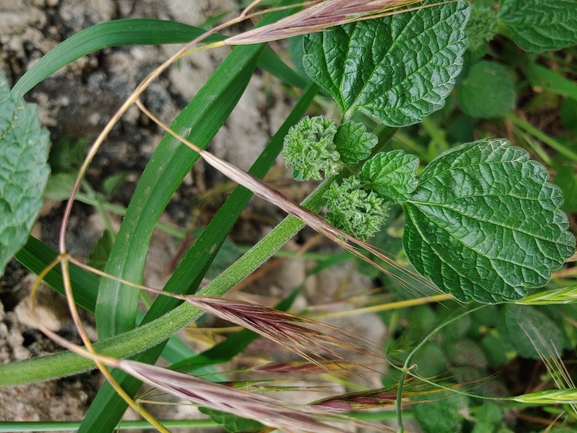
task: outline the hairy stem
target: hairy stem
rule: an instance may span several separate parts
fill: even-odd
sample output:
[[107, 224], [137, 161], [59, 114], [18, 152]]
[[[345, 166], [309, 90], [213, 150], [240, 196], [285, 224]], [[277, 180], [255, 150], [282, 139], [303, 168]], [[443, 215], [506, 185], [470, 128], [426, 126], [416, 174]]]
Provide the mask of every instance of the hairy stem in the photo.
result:
[[[204, 314], [202, 310], [188, 303], [184, 303], [157, 320], [112, 338], [94, 344], [94, 348], [99, 354], [119, 358], [132, 356], [160, 343]], [[288, 216], [264, 238], [197, 294], [212, 296], [223, 296], [269, 258], [304, 227], [304, 223], [295, 217]], [[62, 352], [40, 358], [0, 366], [0, 387], [9, 386], [51, 379], [74, 374], [93, 368], [95, 362], [70, 352]], [[309, 210], [317, 213], [324, 204], [323, 195], [332, 182], [342, 176], [336, 175], [327, 179], [316, 188], [301, 205]], [[381, 151], [398, 129], [380, 125], [374, 132], [379, 137], [379, 142], [373, 150], [373, 154]], [[360, 170], [362, 162], [343, 173], [347, 176]]]

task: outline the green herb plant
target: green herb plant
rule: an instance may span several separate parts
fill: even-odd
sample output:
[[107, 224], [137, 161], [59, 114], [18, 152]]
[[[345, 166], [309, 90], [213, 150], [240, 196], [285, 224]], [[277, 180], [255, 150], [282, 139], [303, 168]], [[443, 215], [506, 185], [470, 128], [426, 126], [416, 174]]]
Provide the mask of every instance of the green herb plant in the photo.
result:
[[[511, 409], [539, 406], [566, 425], [546, 431], [575, 431], [577, 395], [572, 372], [561, 361], [564, 350], [574, 350], [577, 289], [571, 283], [572, 267], [555, 273], [576, 251], [567, 213], [577, 210], [575, 119], [577, 87], [568, 77], [577, 76], [572, 60], [577, 42], [577, 3], [573, 0], [384, 1], [326, 0], [297, 12], [298, 1], [276, 1], [255, 30], [226, 39], [216, 32], [229, 24], [260, 15], [254, 1], [235, 19], [208, 32], [178, 23], [155, 20], [127, 20], [100, 24], [76, 34], [42, 58], [10, 90], [5, 79], [0, 77], [0, 213], [1, 271], [12, 256], [66, 297], [85, 347], [76, 346], [38, 324], [46, 334], [69, 350], [44, 357], [0, 366], [0, 387], [62, 377], [98, 367], [107, 379], [78, 428], [81, 432], [113, 432], [129, 404], [160, 432], [169, 425], [154, 418], [134, 399], [142, 382], [200, 405], [201, 412], [229, 431], [345, 431], [324, 421], [351, 420], [365, 428], [369, 414], [356, 411], [394, 406], [399, 433], [404, 431], [403, 418], [413, 417], [424, 432], [508, 432], [514, 427], [504, 414]], [[260, 334], [305, 357], [307, 368], [318, 368], [342, 382], [348, 360], [334, 351], [335, 346], [366, 354], [355, 336], [308, 318], [286, 313], [298, 291], [273, 308], [222, 298], [307, 225], [342, 246], [361, 271], [381, 281], [387, 291], [403, 300], [391, 303], [379, 302], [345, 314], [377, 311], [390, 329], [385, 349], [392, 372], [382, 377], [382, 387], [332, 397], [305, 405], [290, 405], [257, 393], [221, 386], [212, 366], [231, 360]], [[48, 180], [48, 134], [41, 128], [35, 109], [22, 98], [36, 83], [83, 55], [111, 45], [187, 43], [184, 48], [147, 77], [115, 115], [91, 147], [80, 167], [53, 160], [53, 177]], [[98, 196], [82, 179], [101, 142], [132, 103], [167, 132], [142, 175], [118, 234], [109, 227], [91, 264], [85, 264], [66, 253], [66, 226], [75, 197], [91, 203], [105, 216], [105, 202], [123, 180], [122, 173], [106, 181], [107, 198]], [[171, 196], [199, 156], [239, 185], [190, 248], [161, 292], [141, 285], [150, 236]], [[300, 91], [296, 105], [247, 174], [204, 150], [239, 101], [257, 65]], [[148, 84], [180, 56], [222, 45], [237, 45], [170, 126], [162, 124], [138, 99]], [[290, 215], [234, 263], [218, 273], [204, 289], [199, 286], [253, 193], [284, 209]], [[538, 87], [557, 98], [567, 136], [553, 137], [513, 112], [518, 94]], [[510, 396], [499, 381], [485, 378], [516, 357], [543, 361], [554, 388]], [[247, 328], [203, 353], [195, 354], [173, 335], [207, 312]], [[47, 182], [47, 195], [57, 199], [70, 190], [57, 253], [28, 235], [40, 209]], [[299, 206], [261, 182], [281, 151], [296, 180], [323, 180]], [[264, 46], [266, 42], [289, 37], [296, 72]], [[99, 341], [91, 344], [78, 319], [78, 306], [95, 314]], [[339, 122], [324, 116], [304, 116], [314, 99], [338, 107]], [[138, 308], [141, 290], [162, 294], [143, 313]], [[337, 255], [320, 264], [314, 273], [343, 259]], [[171, 362], [171, 370], [153, 366], [160, 356]], [[11, 432], [28, 427], [22, 423], [0, 423]], [[539, 431], [539, 426], [519, 424], [520, 431]], [[448, 305], [430, 306], [430, 300], [444, 300]], [[388, 419], [390, 414], [382, 410], [375, 418]], [[520, 69], [525, 81], [515, 84]], [[211, 373], [212, 382], [198, 376]], [[402, 257], [392, 259], [384, 250]]]

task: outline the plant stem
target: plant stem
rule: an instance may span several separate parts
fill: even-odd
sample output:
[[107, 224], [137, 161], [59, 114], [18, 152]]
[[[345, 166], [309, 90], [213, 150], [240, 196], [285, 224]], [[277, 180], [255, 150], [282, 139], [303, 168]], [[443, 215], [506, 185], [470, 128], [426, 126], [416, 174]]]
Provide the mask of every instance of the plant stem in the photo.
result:
[[[117, 358], [132, 356], [160, 343], [204, 314], [198, 307], [185, 303], [158, 319], [137, 328], [95, 344], [94, 348], [98, 353]], [[197, 294], [211, 296], [223, 296], [269, 258], [304, 227], [304, 223], [295, 217], [288, 216], [264, 238]], [[51, 379], [79, 373], [95, 367], [93, 361], [70, 352], [61, 352], [53, 355], [0, 366], [0, 387], [9, 386]], [[314, 212], [318, 212], [325, 203], [323, 195], [332, 182], [341, 176], [332, 176], [319, 185], [301, 205]], [[379, 125], [374, 132], [380, 140], [373, 150], [373, 154], [382, 150], [398, 129]], [[346, 175], [352, 174], [361, 170], [362, 162], [347, 171]]]
[[514, 115], [513, 113], [509, 113], [505, 115], [506, 119], [511, 121], [515, 125], [532, 135], [560, 153], [566, 156], [577, 163], [577, 154], [566, 147], [557, 141], [542, 132], [527, 122]]
[[[0, 432], [38, 432], [61, 431], [77, 431], [82, 421], [69, 421], [59, 422], [41, 421], [39, 422], [0, 422]], [[164, 426], [172, 428], [190, 428], [213, 427], [219, 427], [219, 424], [211, 420], [162, 420], [161, 422]], [[131, 430], [149, 428], [151, 424], [144, 420], [138, 420], [134, 421], [122, 421], [117, 428], [119, 430]]]

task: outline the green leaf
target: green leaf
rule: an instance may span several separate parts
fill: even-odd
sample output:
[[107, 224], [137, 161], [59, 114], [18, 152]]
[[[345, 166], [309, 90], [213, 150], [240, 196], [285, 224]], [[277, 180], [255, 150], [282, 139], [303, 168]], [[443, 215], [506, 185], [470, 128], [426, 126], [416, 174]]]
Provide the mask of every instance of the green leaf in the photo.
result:
[[322, 170], [328, 176], [336, 173], [341, 166], [340, 155], [336, 150], [334, 139], [337, 129], [335, 122], [322, 116], [312, 118], [306, 117], [290, 129], [284, 140], [284, 145], [282, 154], [286, 161], [286, 165], [292, 165], [292, 174], [295, 179], [301, 181], [312, 179], [320, 180], [324, 177], [320, 174]]
[[549, 358], [561, 355], [564, 345], [564, 337], [563, 332], [556, 323], [552, 320], [537, 307], [509, 304], [503, 310], [503, 317], [498, 326], [508, 335], [516, 352], [522, 357], [534, 359]]
[[23, 99], [11, 94], [6, 77], [0, 75], [0, 275], [3, 275], [6, 265], [11, 258], [26, 242], [31, 229], [43, 204], [42, 195], [50, 172], [47, 162], [49, 147], [49, 132], [41, 127], [36, 107], [26, 103]]
[[[85, 55], [107, 47], [130, 45], [151, 45], [187, 43], [204, 33], [205, 30], [173, 21], [137, 18], [116, 20], [98, 24], [76, 34], [58, 45], [44, 56], [30, 68], [14, 86], [13, 92], [22, 95], [26, 94], [31, 88], [61, 68]], [[291, 69], [270, 49], [265, 49], [259, 61], [261, 67], [288, 84], [302, 88], [306, 86], [307, 82]], [[204, 42], [213, 42], [225, 39], [222, 35], [212, 34]]]
[[347, 121], [340, 125], [337, 130], [334, 140], [337, 152], [339, 152], [341, 161], [346, 165], [358, 162], [364, 160], [370, 156], [372, 150], [378, 142], [378, 138], [373, 134], [366, 131], [366, 128], [363, 124], [351, 121]]
[[550, 272], [562, 266], [565, 258], [571, 257], [575, 249], [575, 238], [567, 231], [568, 225], [567, 216], [558, 208], [564, 203], [559, 187], [548, 182], [547, 168], [529, 158], [528, 153], [503, 139], [488, 139], [459, 146], [441, 155], [425, 168], [419, 181], [419, 185], [409, 200], [403, 204], [405, 215], [404, 247], [410, 261], [420, 273], [429, 277], [442, 291], [450, 293], [461, 301], [496, 302], [519, 299], [526, 295], [528, 288], [543, 286], [550, 279]]
[[107, 177], [103, 182], [103, 188], [107, 198], [111, 199], [120, 188], [126, 181], [128, 177], [129, 173], [127, 172], [119, 172]]
[[235, 415], [220, 411], [203, 407], [199, 407], [200, 412], [210, 417], [211, 419], [219, 424], [230, 433], [233, 433], [262, 430], [265, 426], [257, 421], [240, 417]]
[[458, 93], [458, 101], [460, 106], [464, 113], [474, 118], [481, 118], [485, 119], [498, 117], [514, 109], [516, 96], [514, 82], [511, 76], [505, 67], [494, 62], [483, 61], [472, 66], [467, 77]]
[[[462, 431], [463, 415], [467, 409], [467, 398], [461, 395], [447, 392], [434, 395], [435, 400], [419, 404], [415, 404], [413, 407], [415, 418], [425, 433], [457, 433]], [[425, 398], [431, 398], [428, 394]]]
[[76, 178], [76, 174], [68, 173], [55, 173], [57, 174], [52, 174], [48, 180], [46, 187], [44, 191], [44, 196], [49, 199], [57, 201], [62, 201], [67, 199], [70, 195], [74, 185]]
[[397, 202], [406, 201], [417, 186], [417, 180], [416, 176], [419, 163], [419, 159], [415, 155], [407, 154], [402, 150], [395, 150], [384, 153], [379, 153], [365, 163], [359, 175], [359, 179], [363, 182], [367, 182], [370, 188], [382, 196]]
[[487, 363], [487, 358], [484, 351], [481, 348], [473, 339], [465, 338], [455, 342], [451, 342], [445, 346], [446, 351], [450, 361], [455, 365], [462, 366], [469, 366], [483, 368]]
[[555, 184], [559, 186], [562, 191], [564, 199], [562, 210], [569, 213], [577, 212], [577, 180], [573, 166], [562, 166], [558, 168], [554, 181]]
[[416, 354], [413, 359], [412, 364], [417, 366], [419, 374], [424, 377], [434, 377], [439, 375], [446, 371], [446, 360], [444, 355], [437, 343], [427, 343]]
[[[305, 36], [303, 64], [310, 78], [329, 93], [337, 101], [345, 118], [349, 119], [355, 111], [359, 110], [389, 126], [400, 127], [417, 123], [433, 112], [443, 107], [444, 101], [454, 86], [456, 76], [460, 73], [467, 44], [467, 38], [464, 30], [469, 16], [469, 3], [462, 0], [377, 19], [362, 21]], [[426, 0], [423, 5], [436, 3], [436, 0]]]
[[484, 336], [481, 341], [481, 345], [484, 349], [488, 360], [488, 365], [494, 368], [499, 368], [513, 357], [515, 356], [512, 344], [506, 335], [499, 334], [497, 331], [492, 331]]
[[479, 422], [483, 422], [494, 425], [498, 424], [502, 421], [503, 417], [503, 412], [501, 408], [497, 404], [490, 402], [486, 402], [478, 408], [475, 415], [475, 419]]
[[[223, 242], [207, 272], [206, 271], [205, 277], [211, 280], [215, 278], [220, 274], [240, 257], [240, 253], [235, 243], [231, 239], [227, 237]], [[204, 228], [198, 228], [193, 231], [194, 238], [198, 239], [204, 231]]]
[[512, 40], [523, 50], [531, 52], [541, 52], [549, 50], [557, 50], [577, 44], [577, 9], [575, 0], [500, 0], [499, 19], [508, 32]]
[[102, 271], [104, 270], [107, 261], [115, 241], [115, 237], [113, 233], [109, 230], [105, 229], [101, 237], [98, 241], [96, 245], [90, 254], [87, 261], [87, 265], [91, 266]]

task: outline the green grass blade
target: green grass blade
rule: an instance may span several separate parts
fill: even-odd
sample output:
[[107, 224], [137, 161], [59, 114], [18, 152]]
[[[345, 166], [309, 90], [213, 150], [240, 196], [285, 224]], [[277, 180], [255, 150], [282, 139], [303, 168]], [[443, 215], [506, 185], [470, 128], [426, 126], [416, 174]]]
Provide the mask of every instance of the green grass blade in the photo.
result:
[[[129, 281], [141, 283], [149, 243], [153, 228], [174, 192], [199, 156], [170, 135], [165, 135], [143, 173], [129, 207], [106, 266], [106, 272]], [[234, 50], [219, 67], [191, 102], [176, 119], [171, 126], [173, 130], [201, 147], [206, 147], [233, 110], [249, 82], [262, 47], [251, 46], [245, 50]], [[104, 340], [134, 328], [139, 294], [139, 290], [112, 280], [102, 279], [96, 310], [96, 319], [99, 339]]]
[[522, 71], [529, 79], [532, 85], [539, 86], [552, 93], [570, 97], [577, 100], [577, 84], [573, 81], [566, 78], [554, 71], [543, 67], [534, 63], [531, 63]]
[[[153, 19], [123, 19], [98, 24], [84, 30], [65, 40], [39, 60], [14, 86], [13, 91], [23, 95], [41, 81], [65, 65], [83, 56], [106, 47], [110, 47], [126, 45], [149, 45], [183, 43], [188, 42], [204, 33], [204, 30], [176, 22]], [[213, 36], [210, 41], [219, 41], [219, 36]]]
[[[94, 312], [97, 298], [99, 280], [93, 275], [71, 263], [69, 266], [73, 292], [76, 303], [90, 312]], [[40, 241], [29, 235], [27, 243], [14, 257], [23, 265], [32, 272], [38, 275], [58, 256], [58, 253]], [[58, 292], [64, 295], [63, 279], [60, 266], [58, 265], [47, 274], [44, 280], [46, 283]]]
[[[143, 174], [129, 207], [117, 238], [125, 241], [115, 243], [105, 270], [130, 281], [141, 282], [147, 250], [153, 228], [173, 193], [199, 156], [181, 144], [172, 136], [166, 135], [155, 152]], [[264, 45], [238, 47], [233, 50], [195, 97], [172, 124], [172, 129], [201, 147], [206, 147], [236, 105], [248, 83]], [[134, 328], [139, 291], [131, 287], [109, 280], [103, 280], [100, 289], [96, 313], [97, 326], [100, 340], [110, 338]], [[111, 431], [117, 423], [125, 409], [125, 404], [106, 386], [100, 392], [81, 426], [80, 432]], [[136, 393], [140, 383], [133, 378], [122, 378], [119, 372], [116, 377], [129, 394]], [[159, 344], [138, 359], [148, 358], [153, 362], [159, 356], [163, 346]], [[280, 18], [285, 12], [264, 18], [264, 22]], [[154, 307], [148, 314], [154, 317], [163, 307]], [[195, 263], [193, 267], [204, 272], [209, 268]], [[183, 291], [191, 284], [189, 279], [179, 291]], [[160, 300], [167, 305], [171, 304], [170, 300]], [[210, 247], [219, 247], [222, 241]]]
[[[134, 45], [152, 45], [186, 43], [203, 34], [205, 30], [177, 22], [152, 19], [139, 19], [117, 20], [98, 24], [84, 30], [64, 41], [49, 52], [33, 65], [16, 84], [12, 90], [20, 95], [24, 95], [37, 84], [64, 66], [88, 54], [107, 47]], [[301, 88], [307, 85], [304, 79], [285, 64], [274, 52], [267, 50], [261, 62], [260, 66], [288, 84]], [[223, 40], [224, 36], [212, 35], [204, 41], [211, 42]]]
[[[0, 422], [0, 432], [12, 433], [17, 432], [47, 432], [56, 431], [60, 432], [65, 431], [77, 431], [81, 423], [78, 421], [64, 421], [60, 422], [48, 421], [39, 421], [37, 422]], [[167, 428], [186, 428], [219, 427], [221, 425], [211, 420], [163, 420], [159, 421]], [[144, 420], [130, 421], [123, 421], [117, 428], [121, 431], [126, 430], [141, 430], [151, 426], [149, 422]]]
[[[183, 304], [160, 318], [131, 331], [94, 345], [95, 349], [100, 353], [117, 358], [132, 356], [158, 344], [171, 337], [174, 333], [200, 317], [203, 313], [200, 309], [189, 304]], [[201, 291], [202, 295], [219, 296], [224, 294], [240, 281], [245, 278], [273, 254], [303, 227], [304, 223], [294, 217], [289, 216], [238, 261]], [[49, 356], [0, 366], [0, 387], [17, 385], [75, 374], [95, 367], [92, 361], [70, 352], [61, 352]], [[337, 177], [332, 177], [319, 186], [301, 205], [315, 213], [321, 208], [325, 201], [322, 197], [329, 185]], [[380, 131], [375, 133], [379, 138], [379, 144], [386, 144], [397, 130], [393, 128], [382, 127]]]
[[[194, 291], [198, 286], [215, 255], [222, 243], [252, 196], [251, 192], [243, 187], [237, 187], [192, 247], [183, 258], [179, 266], [163, 290], [168, 292], [189, 293]], [[273, 164], [282, 148], [283, 139], [290, 127], [296, 123], [304, 114], [318, 90], [317, 85], [312, 85], [305, 92], [297, 103], [289, 116], [256, 161], [249, 171], [252, 175], [263, 178]], [[97, 426], [110, 425], [115, 425], [124, 412], [126, 405], [108, 384], [104, 384], [97, 396], [87, 415], [81, 431], [94, 431]], [[152, 306], [142, 324], [150, 322], [176, 307], [180, 302], [174, 299], [165, 297], [159, 297]], [[121, 372], [115, 372], [114, 377], [130, 395], [135, 394], [140, 385], [139, 381]], [[154, 363], [163, 349], [164, 343], [137, 356], [136, 360], [141, 362]]]
[[[74, 296], [76, 304], [84, 308], [88, 311], [94, 313], [98, 291], [99, 279], [92, 274], [70, 262], [69, 267], [70, 277]], [[27, 243], [14, 257], [29, 270], [37, 275], [41, 272], [57, 257], [58, 253], [54, 250], [30, 235]], [[168, 341], [163, 351], [161, 356], [171, 362], [176, 362], [184, 357], [194, 356], [192, 352], [178, 337], [172, 336]], [[60, 294], [65, 295], [61, 270], [60, 266], [58, 265], [48, 273], [44, 279], [46, 283]]]

